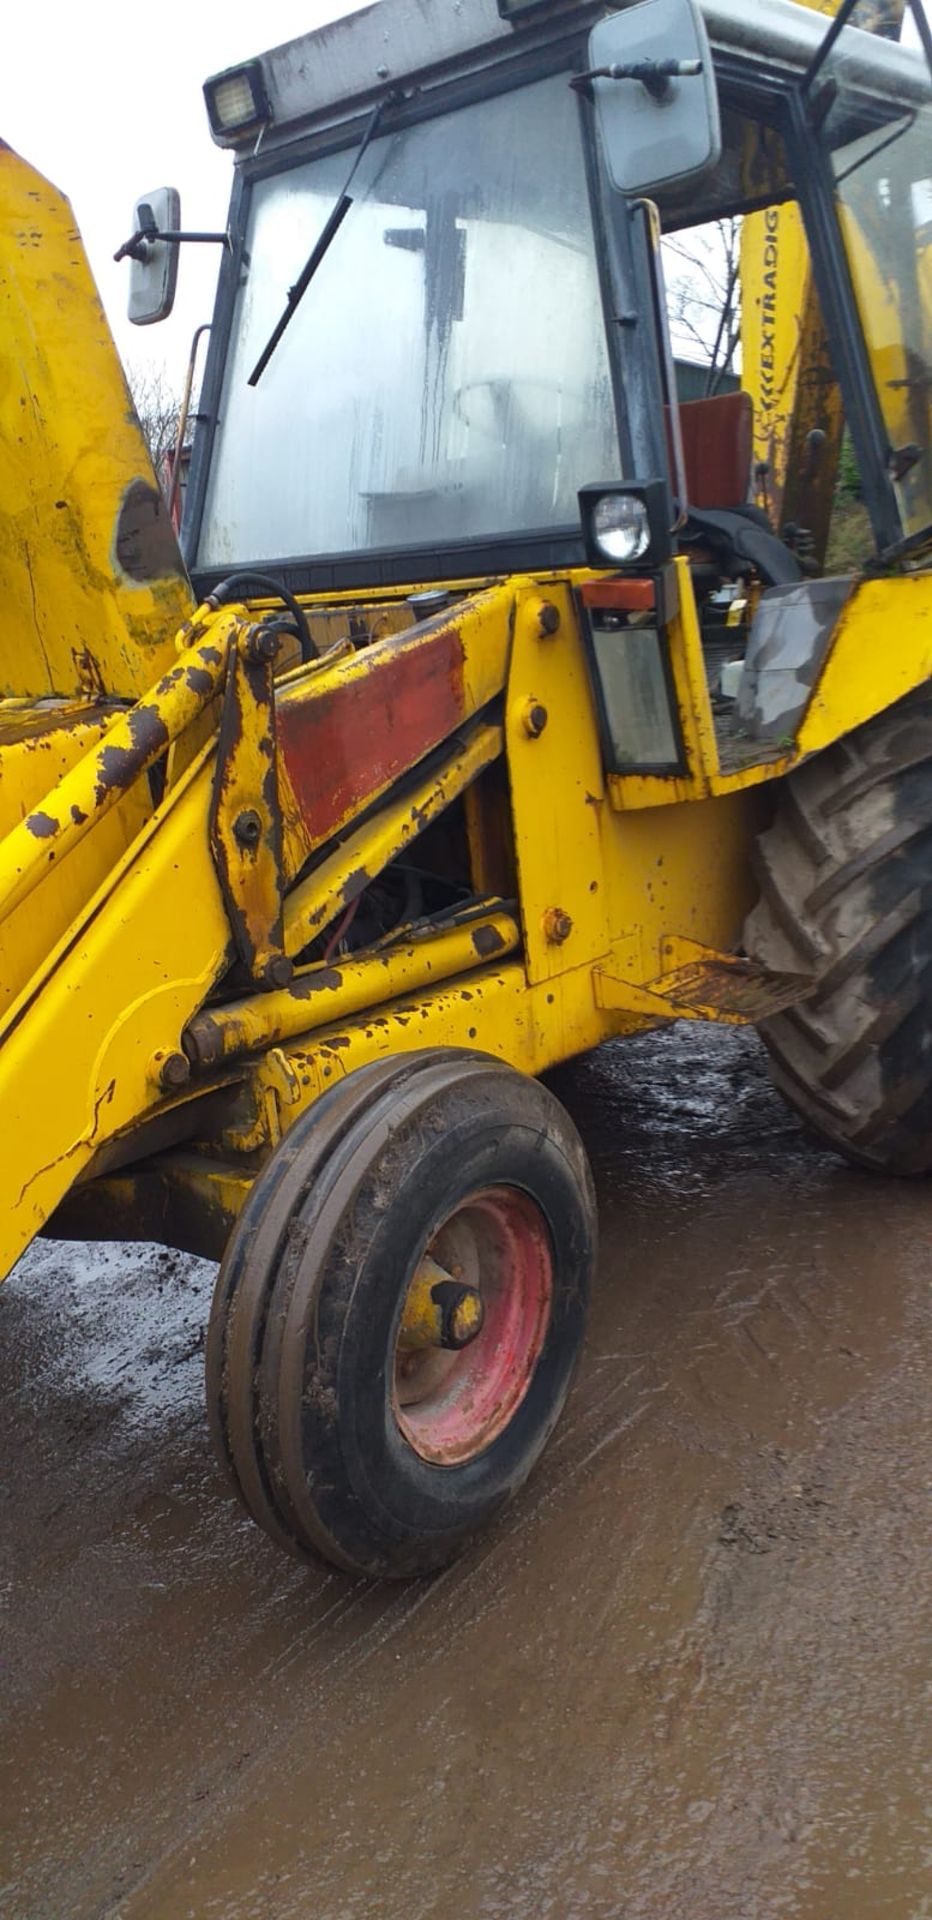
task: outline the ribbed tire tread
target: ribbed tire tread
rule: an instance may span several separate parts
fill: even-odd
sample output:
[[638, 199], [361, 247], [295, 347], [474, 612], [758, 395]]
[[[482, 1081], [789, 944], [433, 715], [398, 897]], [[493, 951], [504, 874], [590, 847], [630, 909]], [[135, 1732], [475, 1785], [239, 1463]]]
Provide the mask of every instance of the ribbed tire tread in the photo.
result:
[[761, 1025], [777, 1086], [812, 1128], [846, 1156], [880, 1170], [910, 1175], [932, 1170], [932, 690], [926, 686], [797, 769], [786, 782], [772, 826], [760, 837], [754, 862], [761, 895], [745, 926], [744, 945], [752, 959], [779, 970], [815, 972], [819, 985], [804, 1002]]

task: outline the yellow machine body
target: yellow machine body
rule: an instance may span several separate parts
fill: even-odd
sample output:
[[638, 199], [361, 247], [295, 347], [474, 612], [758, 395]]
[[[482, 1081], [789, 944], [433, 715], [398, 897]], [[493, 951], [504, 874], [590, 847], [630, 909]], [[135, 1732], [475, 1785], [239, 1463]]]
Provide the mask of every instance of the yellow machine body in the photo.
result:
[[[533, 1074], [606, 1038], [678, 1018], [753, 1021], [802, 992], [805, 981], [764, 975], [732, 954], [753, 892], [748, 855], [775, 780], [924, 681], [932, 671], [932, 578], [864, 581], [850, 596], [801, 722], [778, 750], [731, 769], [721, 761], [706, 683], [688, 563], [672, 564], [679, 609], [669, 623], [670, 661], [685, 764], [674, 774], [605, 774], [584, 638], [583, 600], [600, 576], [579, 570], [461, 584], [449, 607], [416, 625], [402, 591], [306, 600], [309, 622], [326, 649], [352, 615], [378, 637], [354, 653], [338, 645], [304, 666], [264, 652], [256, 611], [186, 607], [177, 564], [148, 582], [123, 580], [112, 556], [123, 502], [152, 485], [65, 203], [10, 153], [5, 154], [4, 283], [23, 250], [9, 196], [43, 228], [46, 289], [21, 281], [20, 329], [29, 302], [87, 325], [84, 378], [65, 387], [74, 341], [48, 331], [23, 375], [32, 421], [46, 420], [58, 467], [43, 476], [34, 443], [22, 516], [41, 531], [5, 548], [0, 773], [4, 836], [0, 844], [0, 1109], [4, 1115], [0, 1264], [4, 1272], [50, 1219], [73, 1230], [156, 1233], [216, 1253], [259, 1166], [298, 1114], [336, 1078], [378, 1055], [436, 1044], [481, 1048]], [[316, 930], [331, 926], [390, 859], [457, 805], [462, 808], [477, 906], [459, 925], [415, 929], [366, 954], [293, 967]], [[376, 708], [408, 728], [394, 762], [367, 755], [347, 775], [346, 744]], [[317, 769], [335, 780], [317, 823], [295, 797], [303, 728]], [[16, 446], [22, 395], [8, 388], [3, 413], [4, 449]], [[68, 572], [58, 528], [80, 524], [80, 564]], [[40, 624], [27, 619], [30, 571], [46, 608]], [[245, 807], [260, 822], [254, 843], [236, 840]], [[395, 775], [425, 764], [399, 800]], [[879, 629], [896, 630], [898, 648], [876, 649]]]
[[[804, 520], [820, 560], [825, 556], [844, 421], [841, 395], [832, 369], [830, 347], [815, 285], [803, 222], [798, 208], [789, 201], [748, 214], [742, 222], [740, 241], [741, 326], [741, 383], [754, 405], [753, 458], [755, 499], [778, 526]], [[863, 243], [854, 238], [865, 274], [874, 278], [865, 300], [878, 314], [884, 299], [874, 263], [864, 257]], [[906, 0], [892, 0], [883, 7], [884, 31], [894, 37], [902, 28]], [[838, 13], [840, 0], [799, 0], [810, 10], [833, 18]], [[814, 430], [823, 438], [816, 462], [806, 446]], [[889, 380], [890, 370], [877, 368], [879, 378]]]
[[[605, 575], [580, 567], [442, 582], [449, 604], [419, 620], [409, 587], [301, 596], [320, 657], [301, 663], [258, 603], [195, 607], [66, 201], [7, 148], [0, 152], [0, 267], [7, 374], [0, 399], [0, 1098], [5, 1146], [0, 1177], [0, 1273], [6, 1274], [37, 1231], [144, 1234], [218, 1254], [255, 1175], [296, 1118], [334, 1081], [379, 1055], [438, 1045], [480, 1049], [532, 1075], [607, 1038], [682, 1018], [755, 1023], [806, 994], [808, 978], [770, 973], [735, 954], [754, 893], [750, 851], [788, 771], [924, 683], [932, 672], [932, 575], [907, 572], [853, 582], [802, 710], [784, 738], [724, 753], [709, 694], [690, 562], [682, 556], [665, 566], [666, 638], [681, 762], [670, 772], [606, 772], [586, 625]], [[455, 830], [465, 847], [470, 908], [342, 956], [330, 936], [368, 887], [412, 841]], [[783, 253], [776, 353], [789, 391], [802, 392], [814, 337], [800, 263]]]

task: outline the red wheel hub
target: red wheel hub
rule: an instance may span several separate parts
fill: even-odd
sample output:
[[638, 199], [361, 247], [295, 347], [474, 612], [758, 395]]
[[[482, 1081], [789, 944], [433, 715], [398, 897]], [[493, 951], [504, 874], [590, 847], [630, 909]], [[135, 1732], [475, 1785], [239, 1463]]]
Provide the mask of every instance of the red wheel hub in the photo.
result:
[[396, 1346], [393, 1395], [395, 1418], [408, 1443], [424, 1460], [441, 1465], [457, 1465], [483, 1452], [509, 1423], [523, 1400], [544, 1344], [552, 1310], [553, 1268], [551, 1240], [544, 1216], [528, 1195], [515, 1188], [489, 1187], [468, 1198], [443, 1222], [425, 1251], [452, 1276], [480, 1292], [484, 1312], [481, 1329], [469, 1345], [454, 1353], [432, 1347], [415, 1353]]

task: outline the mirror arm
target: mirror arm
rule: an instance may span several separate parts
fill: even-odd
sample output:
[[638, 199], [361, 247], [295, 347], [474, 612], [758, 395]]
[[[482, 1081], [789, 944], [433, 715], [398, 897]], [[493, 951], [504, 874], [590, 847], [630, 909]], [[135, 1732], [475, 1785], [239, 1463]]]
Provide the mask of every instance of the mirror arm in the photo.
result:
[[159, 230], [153, 226], [145, 226], [138, 229], [114, 254], [114, 261], [118, 262], [127, 256], [144, 262], [147, 258], [151, 244], [158, 241], [170, 243], [205, 243], [220, 244], [230, 251], [232, 246], [229, 232]]
[[663, 100], [670, 93], [670, 81], [675, 78], [695, 77], [703, 72], [703, 62], [698, 59], [684, 60], [644, 61], [625, 64], [614, 64], [592, 69], [571, 79], [570, 84], [575, 90], [588, 91], [594, 79], [624, 80], [629, 79], [639, 81], [655, 100]]

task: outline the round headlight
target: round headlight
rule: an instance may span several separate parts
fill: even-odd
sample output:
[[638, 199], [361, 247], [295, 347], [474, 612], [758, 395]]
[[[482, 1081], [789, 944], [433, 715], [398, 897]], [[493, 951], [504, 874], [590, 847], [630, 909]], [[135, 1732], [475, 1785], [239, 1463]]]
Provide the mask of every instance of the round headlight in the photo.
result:
[[607, 493], [599, 498], [595, 505], [592, 516], [592, 534], [596, 544], [608, 560], [619, 565], [631, 564], [646, 555], [650, 542], [650, 528], [647, 508], [643, 500], [631, 494], [619, 493]]

